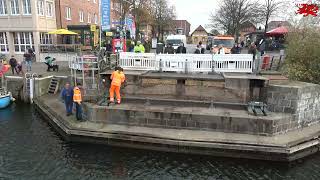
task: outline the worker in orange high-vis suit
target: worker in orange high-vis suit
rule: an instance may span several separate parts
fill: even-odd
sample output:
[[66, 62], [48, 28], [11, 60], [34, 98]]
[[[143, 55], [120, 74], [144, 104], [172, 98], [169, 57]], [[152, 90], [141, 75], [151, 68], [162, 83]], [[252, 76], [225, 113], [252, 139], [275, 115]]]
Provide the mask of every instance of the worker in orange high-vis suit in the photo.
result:
[[112, 80], [110, 90], [109, 89], [110, 97], [110, 103], [114, 103], [114, 92], [116, 93], [117, 101], [118, 104], [122, 103], [121, 102], [120, 88], [122, 83], [124, 83], [125, 79], [125, 74], [124, 76], [123, 69], [120, 67], [116, 67], [114, 72], [112, 74], [110, 78]]
[[76, 117], [78, 121], [82, 121], [82, 100], [81, 85], [80, 83], [76, 83], [78, 84], [74, 87], [73, 94], [73, 100], [76, 106]]

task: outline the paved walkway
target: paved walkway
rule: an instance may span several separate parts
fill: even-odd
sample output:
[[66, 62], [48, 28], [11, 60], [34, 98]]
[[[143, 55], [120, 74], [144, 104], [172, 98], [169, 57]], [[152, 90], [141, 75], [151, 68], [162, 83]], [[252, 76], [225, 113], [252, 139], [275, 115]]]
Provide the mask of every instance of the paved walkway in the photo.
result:
[[[68, 62], [57, 62], [57, 63], [59, 66], [59, 71], [57, 72], [55, 72], [51, 70], [51, 72], [47, 72], [47, 65], [43, 63], [39, 62], [37, 62], [32, 64], [32, 71], [27, 73], [29, 73], [36, 73], [41, 76], [48, 76], [52, 75], [61, 76], [67, 76], [71, 74], [70, 70], [68, 66]], [[27, 74], [26, 67], [26, 66], [27, 65], [23, 64], [23, 72]], [[8, 76], [12, 76], [11, 68], [6, 74]], [[16, 73], [15, 72], [14, 76], [25, 76], [23, 75], [16, 75]]]

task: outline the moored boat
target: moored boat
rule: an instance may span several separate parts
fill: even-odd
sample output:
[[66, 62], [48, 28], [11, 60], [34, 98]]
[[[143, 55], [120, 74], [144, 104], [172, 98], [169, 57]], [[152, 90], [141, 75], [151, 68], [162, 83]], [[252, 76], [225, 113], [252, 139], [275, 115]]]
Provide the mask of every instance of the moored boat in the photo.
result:
[[11, 94], [11, 93], [6, 91], [2, 89], [0, 89], [0, 109], [3, 109], [9, 106], [12, 101], [14, 101], [14, 99]]

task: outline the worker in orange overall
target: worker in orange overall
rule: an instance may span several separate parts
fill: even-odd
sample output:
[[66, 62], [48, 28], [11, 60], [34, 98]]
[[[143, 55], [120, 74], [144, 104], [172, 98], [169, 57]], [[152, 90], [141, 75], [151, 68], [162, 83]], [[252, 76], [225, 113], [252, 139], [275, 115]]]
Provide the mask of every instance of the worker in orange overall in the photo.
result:
[[81, 85], [80, 83], [77, 83], [76, 87], [74, 87], [73, 94], [73, 100], [76, 106], [76, 117], [78, 121], [82, 121], [82, 100]]
[[119, 104], [121, 103], [121, 99], [120, 90], [121, 84], [124, 83], [125, 79], [125, 74], [124, 76], [123, 69], [120, 67], [116, 67], [114, 72], [112, 74], [110, 78], [112, 80], [111, 85], [109, 92], [110, 96], [110, 103], [114, 103], [114, 92], [116, 92], [117, 102]]

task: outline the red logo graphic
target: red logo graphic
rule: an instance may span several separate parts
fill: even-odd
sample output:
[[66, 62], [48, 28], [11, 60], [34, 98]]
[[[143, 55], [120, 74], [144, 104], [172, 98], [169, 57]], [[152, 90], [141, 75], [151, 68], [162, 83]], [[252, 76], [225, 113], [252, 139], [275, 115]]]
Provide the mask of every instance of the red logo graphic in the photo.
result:
[[297, 14], [301, 14], [305, 17], [309, 15], [316, 17], [319, 10], [319, 8], [317, 4], [310, 4], [304, 3], [306, 4], [298, 4], [298, 8], [300, 9], [297, 10]]

